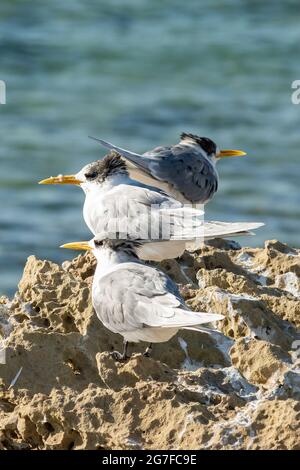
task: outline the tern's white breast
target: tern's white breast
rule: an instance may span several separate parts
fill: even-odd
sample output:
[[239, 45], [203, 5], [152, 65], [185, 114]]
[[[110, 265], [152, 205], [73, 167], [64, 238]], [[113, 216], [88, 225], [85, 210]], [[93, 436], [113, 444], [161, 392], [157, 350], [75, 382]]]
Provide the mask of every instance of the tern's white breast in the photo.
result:
[[83, 216], [86, 223], [89, 228], [94, 235], [103, 231], [105, 226], [104, 211], [105, 208], [104, 203], [105, 199], [107, 196], [107, 192], [103, 190], [99, 186], [99, 188], [93, 190], [86, 193], [86, 196], [83, 209]]

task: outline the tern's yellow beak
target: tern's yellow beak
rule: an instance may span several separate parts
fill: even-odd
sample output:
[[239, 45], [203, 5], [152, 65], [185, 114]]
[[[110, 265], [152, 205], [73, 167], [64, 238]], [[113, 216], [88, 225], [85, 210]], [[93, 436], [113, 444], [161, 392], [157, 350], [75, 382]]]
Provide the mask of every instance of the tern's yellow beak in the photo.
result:
[[63, 248], [77, 250], [92, 250], [92, 249], [87, 241], [82, 241], [78, 242], [73, 242], [65, 244], [60, 246], [60, 248]]
[[59, 175], [55, 177], [52, 177], [39, 181], [38, 185], [39, 184], [63, 184], [80, 185], [82, 182], [74, 175]]
[[238, 150], [222, 150], [215, 156], [218, 158], [232, 157], [237, 156], [243, 156], [247, 155], [246, 152]]

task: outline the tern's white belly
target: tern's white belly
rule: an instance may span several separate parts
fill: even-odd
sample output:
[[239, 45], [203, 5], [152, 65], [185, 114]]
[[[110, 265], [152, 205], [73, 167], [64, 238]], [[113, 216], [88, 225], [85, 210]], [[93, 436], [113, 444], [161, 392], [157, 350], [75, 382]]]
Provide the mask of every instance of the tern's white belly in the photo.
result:
[[143, 244], [138, 248], [137, 252], [139, 259], [160, 262], [166, 259], [172, 259], [177, 258], [182, 256], [185, 250], [186, 245], [186, 241], [154, 241], [152, 242]]
[[158, 328], [152, 327], [154, 328], [144, 328], [133, 331], [127, 332], [123, 332], [121, 333], [125, 340], [129, 342], [138, 342], [142, 341], [144, 342], [155, 343], [166, 342], [172, 338], [178, 331], [178, 328]]

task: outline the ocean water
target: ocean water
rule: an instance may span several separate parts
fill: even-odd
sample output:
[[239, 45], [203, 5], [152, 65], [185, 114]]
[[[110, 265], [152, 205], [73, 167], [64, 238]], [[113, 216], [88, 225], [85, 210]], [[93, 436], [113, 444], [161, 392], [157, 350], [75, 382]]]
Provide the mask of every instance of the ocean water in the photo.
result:
[[175, 0], [75, 0], [68, 2], [49, 0], [39, 3], [26, 0], [1, 0], [0, 8], [0, 79], [7, 83], [7, 104], [0, 106], [0, 202], [0, 292], [11, 295], [14, 291], [27, 257], [32, 254], [59, 262], [74, 255], [57, 247], [64, 242], [89, 238], [90, 234], [82, 219], [83, 194], [79, 188], [38, 186], [37, 181], [48, 176], [77, 171], [85, 164], [104, 155], [105, 151], [87, 137], [90, 133], [136, 151], [145, 151], [157, 145], [176, 142], [181, 131], [192, 132], [211, 137], [223, 148], [241, 148], [248, 152], [248, 158], [234, 158], [219, 162], [220, 188], [213, 201], [206, 206], [206, 218], [225, 220], [254, 220], [266, 222], [266, 227], [258, 231], [256, 237], [242, 240], [243, 244], [261, 245], [265, 239], [277, 238], [299, 248], [300, 214], [299, 180], [300, 176], [300, 107], [291, 103], [291, 82], [300, 78], [299, 55], [300, 30], [299, 25], [299, 3], [295, 1], [190, 0], [186, 2]]

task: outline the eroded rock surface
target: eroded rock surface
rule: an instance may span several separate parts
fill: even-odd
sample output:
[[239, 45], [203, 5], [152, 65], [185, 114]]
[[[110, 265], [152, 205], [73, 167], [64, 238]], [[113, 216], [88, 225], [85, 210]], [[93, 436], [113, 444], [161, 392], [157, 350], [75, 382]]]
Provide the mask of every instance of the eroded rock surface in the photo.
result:
[[263, 249], [241, 248], [234, 242], [216, 240], [195, 254], [186, 253], [180, 261], [164, 261], [161, 266], [180, 286], [182, 294], [192, 309], [223, 313], [225, 320], [213, 326], [220, 331], [212, 334], [182, 331], [168, 343], [155, 345], [152, 358], [142, 356], [145, 345], [131, 345], [132, 358], [126, 363], [116, 363], [109, 352], [121, 348], [122, 338], [107, 331], [98, 320], [91, 305], [90, 290], [95, 264], [92, 254], [80, 255], [72, 261], [59, 266], [51, 262], [29, 257], [17, 292], [12, 300], [0, 297], [0, 333], [4, 351], [0, 352], [0, 449], [300, 449], [299, 419], [300, 415], [300, 335], [300, 263], [299, 252], [277, 241], [267, 241]]

